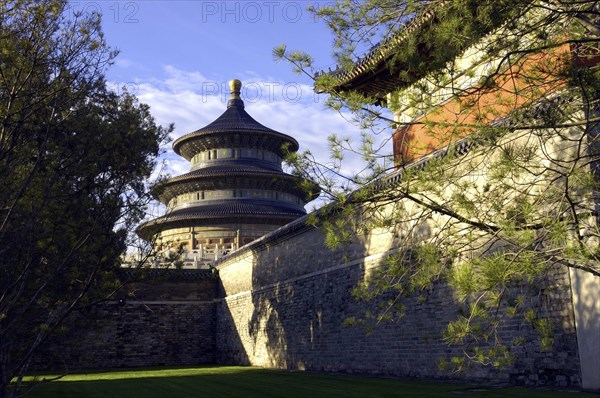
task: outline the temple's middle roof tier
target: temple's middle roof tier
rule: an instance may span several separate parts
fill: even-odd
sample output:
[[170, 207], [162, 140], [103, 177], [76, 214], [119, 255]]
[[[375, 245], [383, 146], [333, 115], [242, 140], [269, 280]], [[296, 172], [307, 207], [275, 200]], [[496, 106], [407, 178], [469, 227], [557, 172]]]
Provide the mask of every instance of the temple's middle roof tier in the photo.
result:
[[268, 150], [283, 156], [282, 145], [288, 145], [291, 152], [297, 151], [299, 146], [296, 140], [291, 137], [264, 126], [255, 120], [246, 112], [242, 100], [230, 100], [226, 111], [212, 123], [200, 129], [179, 138], [173, 144], [174, 151], [188, 160], [198, 153], [211, 149], [222, 148], [234, 148], [239, 147], [256, 148]]
[[266, 170], [261, 168], [230, 166], [223, 166], [198, 169], [176, 177], [171, 178], [159, 184], [153, 189], [153, 193], [161, 202], [166, 204], [174, 197], [178, 195], [199, 190], [209, 190], [235, 188], [272, 189], [293, 194], [307, 202], [317, 197], [320, 189], [313, 183], [309, 190], [300, 184], [304, 181], [295, 176], [279, 172]]

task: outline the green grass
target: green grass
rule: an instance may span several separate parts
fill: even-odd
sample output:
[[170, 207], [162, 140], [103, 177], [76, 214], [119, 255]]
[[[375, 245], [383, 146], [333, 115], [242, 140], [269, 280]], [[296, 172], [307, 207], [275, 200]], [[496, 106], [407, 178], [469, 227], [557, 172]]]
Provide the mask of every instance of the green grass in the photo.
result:
[[[171, 369], [137, 369], [98, 371], [68, 375], [58, 380], [41, 384], [30, 392], [26, 397], [53, 398], [83, 398], [123, 398], [208, 397], [212, 398], [225, 397], [263, 398], [276, 397], [297, 398], [342, 397], [468, 397], [529, 398], [588, 397], [588, 394], [581, 393], [515, 388], [492, 388], [433, 382], [411, 381], [301, 372], [290, 372], [248, 367], [195, 367]], [[38, 379], [53, 377], [51, 375], [39, 375]]]

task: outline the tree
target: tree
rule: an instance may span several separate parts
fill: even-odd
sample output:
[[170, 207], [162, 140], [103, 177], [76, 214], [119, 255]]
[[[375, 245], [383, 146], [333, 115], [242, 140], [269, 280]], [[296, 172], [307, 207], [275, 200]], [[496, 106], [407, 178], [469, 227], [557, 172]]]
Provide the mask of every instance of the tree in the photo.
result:
[[[451, 285], [462, 312], [442, 333], [448, 344], [461, 344], [465, 356], [440, 360], [444, 369], [461, 370], [471, 362], [502, 367], [514, 359], [509, 349], [514, 342], [503, 341], [499, 331], [506, 318], [519, 317], [539, 330], [542, 348], [553, 347], [552, 323], [531, 305], [531, 286], [559, 271], [575, 269], [600, 278], [600, 256], [598, 218], [598, 129], [600, 10], [596, 1], [457, 1], [347, 0], [313, 11], [334, 33], [334, 51], [340, 67], [331, 73], [315, 73], [310, 55], [280, 47], [274, 50], [275, 58], [288, 60], [296, 70], [314, 78], [316, 90], [329, 94], [328, 105], [335, 110], [349, 110], [363, 130], [360, 144], [355, 146], [350, 138], [331, 135], [329, 141], [333, 160], [328, 164], [317, 164], [310, 153], [287, 158], [297, 172], [318, 181], [333, 202], [311, 220], [326, 233], [326, 242], [331, 248], [380, 228], [396, 234], [398, 248], [368, 280], [353, 291], [357, 300], [383, 302], [377, 310], [369, 309], [362, 318], [346, 320], [370, 329], [382, 321], [399, 319], [404, 312], [404, 299], [427, 295], [427, 288], [441, 282]], [[395, 131], [395, 171], [391, 178], [380, 160], [390, 155], [376, 145], [375, 137], [384, 129]], [[343, 176], [342, 162], [347, 153], [359, 154], [366, 162], [359, 174]], [[393, 116], [379, 105], [386, 104]]]
[[147, 107], [125, 91], [121, 96], [107, 90], [103, 73], [117, 54], [107, 46], [101, 31], [99, 15], [68, 15], [65, 11], [68, 2], [57, 0], [0, 1], [0, 246], [0, 396], [17, 395], [21, 380], [34, 355], [50, 334], [58, 330], [64, 318], [72, 312], [103, 298], [119, 285], [115, 273], [119, 266], [119, 258], [126, 248], [128, 234], [141, 218], [148, 200], [146, 179], [153, 169], [160, 144], [172, 129], [156, 125]]

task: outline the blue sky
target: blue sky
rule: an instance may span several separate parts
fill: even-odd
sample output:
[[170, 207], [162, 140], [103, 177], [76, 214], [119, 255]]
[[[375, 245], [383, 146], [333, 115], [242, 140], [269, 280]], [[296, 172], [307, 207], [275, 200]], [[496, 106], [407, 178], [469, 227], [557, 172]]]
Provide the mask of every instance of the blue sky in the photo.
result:
[[179, 1], [149, 0], [131, 2], [98, 1], [94, 2], [81, 2], [80, 7], [89, 9], [100, 8], [104, 16], [104, 29], [108, 40], [121, 50], [121, 61], [126, 63], [128, 70], [116, 69], [111, 72], [115, 78], [128, 78], [133, 71], [140, 78], [155, 77], [155, 72], [165, 65], [171, 65], [186, 71], [203, 70], [207, 78], [221, 80], [252, 72], [265, 76], [294, 80], [299, 80], [286, 65], [274, 63], [271, 49], [285, 42], [291, 48], [301, 48], [310, 52], [315, 58], [317, 65], [324, 67], [334, 66], [330, 53], [331, 35], [322, 22], [315, 19], [305, 8], [311, 3], [304, 1]]
[[[320, 161], [328, 161], [327, 136], [332, 133], [359, 138], [359, 130], [348, 122], [349, 116], [325, 108], [323, 96], [316, 95], [312, 89], [312, 82], [308, 77], [295, 75], [286, 62], [276, 63], [272, 55], [273, 48], [284, 43], [291, 49], [298, 49], [311, 53], [319, 70], [335, 66], [331, 53], [333, 36], [322, 21], [317, 20], [306, 10], [311, 1], [206, 1], [196, 0], [180, 1], [150, 0], [124, 1], [70, 1], [70, 12], [101, 12], [103, 16], [103, 27], [108, 43], [121, 51], [117, 61], [108, 72], [107, 78], [116, 91], [125, 86], [142, 101], [150, 105], [152, 113], [160, 124], [175, 123], [174, 139], [206, 125], [224, 112], [228, 96], [227, 81], [236, 78], [243, 81], [242, 97], [247, 110], [256, 120], [269, 127], [292, 136], [298, 140], [301, 150], [310, 150]], [[163, 169], [172, 176], [188, 172], [189, 163], [174, 154], [169, 143], [162, 158]], [[326, 4], [326, 1], [314, 1], [313, 5]], [[350, 162], [348, 170], [356, 167]]]

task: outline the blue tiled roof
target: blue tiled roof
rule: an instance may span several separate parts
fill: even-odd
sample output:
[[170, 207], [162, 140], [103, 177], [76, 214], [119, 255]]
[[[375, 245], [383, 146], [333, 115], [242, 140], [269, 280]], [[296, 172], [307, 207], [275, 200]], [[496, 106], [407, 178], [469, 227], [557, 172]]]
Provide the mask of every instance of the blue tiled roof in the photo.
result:
[[[289, 144], [289, 150], [293, 152], [299, 150], [299, 145], [295, 139], [287, 135], [278, 132], [263, 125], [252, 118], [245, 110], [242, 100], [230, 100], [227, 110], [213, 122], [202, 128], [181, 137], [173, 143], [173, 148], [176, 153], [190, 160], [194, 155], [197, 150], [198, 141], [208, 141], [204, 144], [209, 148], [212, 146], [208, 140], [235, 140], [239, 141], [239, 145], [243, 145], [261, 148], [267, 145], [267, 148], [281, 152], [280, 147], [284, 144]], [[228, 147], [233, 147], [237, 144], [229, 144]], [[252, 139], [248, 136], [255, 136]]]

